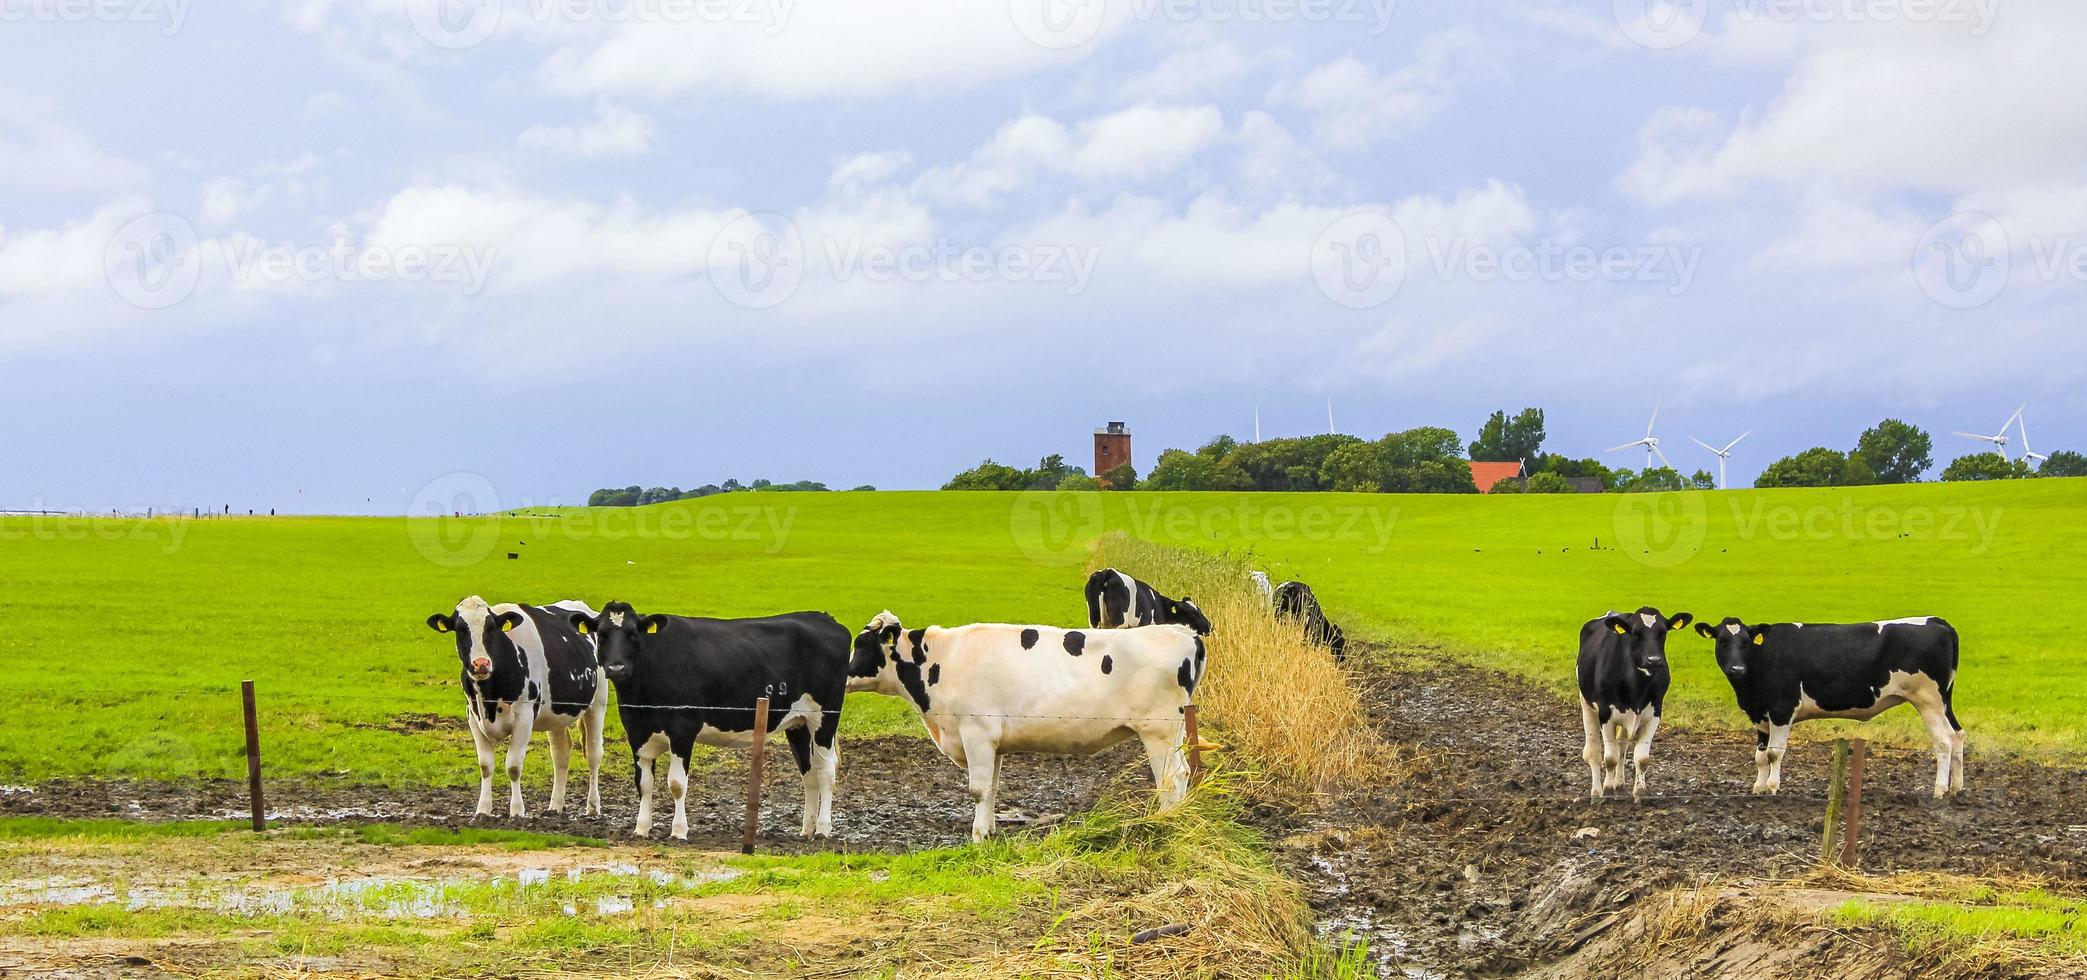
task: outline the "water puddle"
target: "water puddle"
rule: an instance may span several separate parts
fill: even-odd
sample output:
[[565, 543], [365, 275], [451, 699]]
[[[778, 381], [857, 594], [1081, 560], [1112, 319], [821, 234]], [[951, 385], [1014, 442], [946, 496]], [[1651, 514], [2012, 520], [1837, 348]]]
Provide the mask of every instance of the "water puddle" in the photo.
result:
[[642, 908], [662, 908], [674, 897], [689, 894], [706, 885], [736, 878], [740, 872], [724, 869], [685, 875], [623, 863], [562, 868], [524, 868], [510, 876], [424, 880], [389, 877], [370, 877], [336, 880], [313, 886], [279, 887], [198, 883], [183, 888], [119, 885], [79, 878], [31, 879], [0, 884], [0, 908], [117, 905], [131, 911], [168, 908], [184, 908], [247, 916], [314, 914], [336, 921], [354, 919], [409, 920], [523, 913], [540, 907], [576, 917], [584, 909], [599, 917], [626, 915]]

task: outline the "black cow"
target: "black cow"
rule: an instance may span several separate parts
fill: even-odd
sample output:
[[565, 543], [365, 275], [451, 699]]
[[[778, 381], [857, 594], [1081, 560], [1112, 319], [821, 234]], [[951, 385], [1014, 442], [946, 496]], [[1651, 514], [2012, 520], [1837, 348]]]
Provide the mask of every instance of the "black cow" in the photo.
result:
[[476, 595], [460, 600], [452, 613], [436, 613], [425, 620], [430, 629], [455, 636], [467, 706], [467, 723], [475, 744], [481, 779], [475, 814], [491, 815], [493, 764], [504, 742], [510, 790], [509, 816], [525, 816], [520, 777], [531, 735], [539, 729], [547, 732], [552, 746], [554, 773], [550, 810], [560, 812], [564, 805], [570, 755], [570, 729], [580, 723], [589, 780], [586, 814], [600, 815], [599, 773], [607, 696], [592, 644], [572, 627], [568, 617], [593, 614], [583, 602], [567, 600], [545, 606], [492, 605]]
[[1584, 624], [1580, 631], [1577, 671], [1585, 738], [1583, 756], [1590, 770], [1590, 799], [1600, 799], [1623, 785], [1624, 745], [1632, 746], [1631, 762], [1636, 773], [1631, 796], [1640, 801], [1647, 787], [1647, 765], [1671, 680], [1664, 650], [1668, 633], [1686, 627], [1694, 618], [1684, 611], [1669, 619], [1650, 606], [1629, 614], [1612, 612]]
[[1091, 628], [1108, 629], [1174, 624], [1185, 625], [1204, 635], [1211, 633], [1211, 623], [1187, 595], [1176, 601], [1161, 594], [1150, 585], [1112, 568], [1105, 568], [1090, 575], [1085, 588]]
[[830, 836], [832, 792], [837, 766], [836, 734], [845, 693], [852, 635], [825, 613], [805, 612], [751, 619], [720, 619], [638, 614], [628, 602], [609, 602], [598, 617], [573, 616], [575, 627], [596, 637], [602, 666], [617, 694], [619, 714], [633, 750], [640, 803], [634, 834], [644, 838], [651, 830], [655, 760], [664, 752], [670, 756], [669, 790], [676, 804], [671, 836], [686, 840], [687, 765], [694, 744], [733, 747], [751, 746], [756, 701], [765, 695], [771, 702], [770, 731], [784, 731], [804, 781], [805, 796], [802, 834]]
[[1294, 580], [1284, 582], [1274, 590], [1274, 609], [1278, 618], [1296, 619], [1302, 623], [1307, 642], [1327, 647], [1337, 663], [1345, 660], [1345, 637], [1342, 629], [1326, 617], [1311, 588], [1305, 584]]
[[1790, 729], [1797, 722], [1821, 718], [1866, 720], [1901, 703], [1911, 703], [1921, 715], [1931, 737], [1937, 768], [1933, 790], [1936, 799], [1964, 788], [1964, 733], [1953, 712], [1953, 689], [1958, 665], [1959, 639], [1952, 625], [1937, 617], [1916, 617], [1851, 625], [1786, 623], [1749, 625], [1729, 617], [1716, 626], [1698, 624], [1698, 633], [1714, 640], [1717, 662], [1734, 690], [1738, 703], [1757, 727], [1755, 793], [1777, 793]]

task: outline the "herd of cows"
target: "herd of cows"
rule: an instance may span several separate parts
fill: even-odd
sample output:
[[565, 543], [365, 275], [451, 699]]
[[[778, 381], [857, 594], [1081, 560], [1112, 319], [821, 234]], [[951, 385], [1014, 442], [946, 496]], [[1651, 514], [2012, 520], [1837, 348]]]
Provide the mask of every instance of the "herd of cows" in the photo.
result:
[[[769, 727], [785, 735], [804, 783], [804, 835], [831, 835], [838, 727], [846, 693], [864, 691], [906, 698], [940, 751], [968, 773], [975, 841], [993, 832], [1000, 758], [1008, 754], [1090, 755], [1135, 736], [1144, 748], [1163, 806], [1187, 792], [1184, 711], [1205, 671], [1210, 620], [1189, 597], [1174, 599], [1115, 569], [1101, 569], [1087, 581], [1088, 629], [1000, 624], [909, 628], [886, 610], [853, 635], [830, 615], [811, 611], [738, 620], [640, 613], [627, 602], [611, 601], [598, 611], [575, 599], [534, 607], [467, 597], [426, 624], [455, 638], [480, 777], [476, 814], [491, 815], [495, 764], [504, 751], [511, 817], [525, 816], [520, 776], [533, 732], [547, 732], [554, 765], [550, 810], [564, 810], [574, 726], [579, 727], [588, 770], [586, 814], [599, 815], [604, 723], [612, 687], [632, 754], [639, 802], [634, 833], [646, 837], [652, 829], [656, 761], [667, 755], [673, 838], [687, 839], [688, 767], [694, 746], [745, 747], [753, 741], [757, 703], [764, 698], [783, 713]], [[1963, 788], [1963, 732], [1952, 711], [1958, 635], [1940, 618], [1916, 618], [1859, 625], [1698, 623], [1696, 632], [1715, 641], [1717, 660], [1757, 730], [1756, 793], [1776, 793], [1790, 726], [1812, 718], [1867, 718], [1903, 702], [1919, 709], [1935, 742], [1937, 796]], [[1669, 618], [1649, 607], [1590, 620], [1580, 631], [1578, 673], [1592, 798], [1620, 791], [1628, 745], [1639, 799], [1670, 679], [1665, 659], [1666, 635], [1694, 621], [1686, 612]], [[1253, 583], [1270, 608], [1340, 660], [1346, 640], [1303, 582], [1274, 584], [1257, 571]]]

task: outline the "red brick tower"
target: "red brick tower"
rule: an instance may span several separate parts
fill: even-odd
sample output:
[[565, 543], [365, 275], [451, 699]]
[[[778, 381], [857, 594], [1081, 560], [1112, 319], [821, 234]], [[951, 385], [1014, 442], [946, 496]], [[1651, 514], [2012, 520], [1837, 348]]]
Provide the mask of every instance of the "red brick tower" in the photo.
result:
[[1112, 421], [1094, 432], [1094, 466], [1093, 475], [1098, 479], [1111, 468], [1131, 462], [1131, 435], [1123, 421]]

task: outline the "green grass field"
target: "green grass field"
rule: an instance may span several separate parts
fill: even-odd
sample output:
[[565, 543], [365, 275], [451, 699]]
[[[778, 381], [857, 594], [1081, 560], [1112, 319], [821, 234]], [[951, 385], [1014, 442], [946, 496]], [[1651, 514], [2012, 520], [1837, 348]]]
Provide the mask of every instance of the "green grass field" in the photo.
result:
[[[366, 781], [458, 784], [475, 778], [460, 723], [454, 647], [422, 622], [470, 592], [495, 600], [627, 599], [642, 609], [723, 616], [822, 608], [852, 627], [887, 606], [915, 625], [985, 620], [1081, 623], [1085, 544], [1109, 528], [1167, 543], [1246, 553], [1276, 576], [1306, 579], [1353, 635], [1426, 647], [1569, 689], [1577, 624], [1608, 609], [1650, 604], [1711, 619], [1861, 621], [1922, 613], [1947, 616], [1965, 636], [1959, 711], [1980, 746], [2076, 752], [2087, 748], [2087, 668], [2070, 621], [2087, 581], [2087, 480], [1675, 495], [1499, 498], [1362, 495], [865, 493], [731, 495], [633, 510], [577, 510], [461, 521], [333, 518], [124, 521], [0, 518], [0, 581], [8, 582], [8, 628], [0, 639], [0, 688], [10, 699], [9, 737], [0, 741], [0, 779], [19, 782], [74, 775], [174, 778], [241, 773], [237, 682], [253, 677], [260, 688], [271, 771]], [[1674, 712], [1683, 723], [1743, 727], [1703, 639], [1674, 637]], [[852, 734], [915, 730], [896, 700], [857, 696], [844, 723]], [[431, 732], [400, 723], [430, 714]]]

